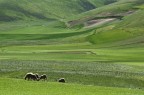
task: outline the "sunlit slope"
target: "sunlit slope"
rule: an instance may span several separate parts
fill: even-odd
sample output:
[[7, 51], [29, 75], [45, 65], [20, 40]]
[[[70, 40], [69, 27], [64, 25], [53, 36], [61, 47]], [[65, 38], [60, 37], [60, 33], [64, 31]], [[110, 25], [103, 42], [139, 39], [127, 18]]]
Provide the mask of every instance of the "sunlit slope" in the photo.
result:
[[121, 46], [122, 45], [140, 44], [143, 44], [144, 38], [143, 40], [144, 36], [144, 10], [142, 9], [139, 10], [134, 13], [130, 15], [126, 16], [121, 20], [120, 21], [113, 24], [111, 24], [107, 26], [96, 30], [95, 34], [93, 34], [93, 35], [88, 38], [90, 38], [90, 42], [97, 44], [103, 44], [103, 43], [115, 45]]
[[137, 6], [144, 4], [144, 1], [142, 0], [116, 0], [118, 1], [104, 6], [102, 6], [97, 8], [89, 11], [84, 12], [78, 15], [72, 17], [67, 20], [87, 20], [92, 19], [96, 17], [101, 17], [112, 16], [116, 15], [114, 16], [124, 16], [131, 11], [133, 11], [137, 9], [138, 8]]

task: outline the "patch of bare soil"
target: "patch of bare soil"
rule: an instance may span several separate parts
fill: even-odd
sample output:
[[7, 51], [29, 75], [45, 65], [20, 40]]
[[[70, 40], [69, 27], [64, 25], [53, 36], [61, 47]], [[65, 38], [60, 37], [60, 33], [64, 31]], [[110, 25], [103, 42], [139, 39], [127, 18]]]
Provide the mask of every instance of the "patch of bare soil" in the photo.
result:
[[106, 18], [108, 19], [103, 19], [91, 20], [87, 22], [86, 22], [84, 26], [86, 26], [83, 28], [89, 28], [94, 27], [107, 23], [115, 20], [117, 18]]

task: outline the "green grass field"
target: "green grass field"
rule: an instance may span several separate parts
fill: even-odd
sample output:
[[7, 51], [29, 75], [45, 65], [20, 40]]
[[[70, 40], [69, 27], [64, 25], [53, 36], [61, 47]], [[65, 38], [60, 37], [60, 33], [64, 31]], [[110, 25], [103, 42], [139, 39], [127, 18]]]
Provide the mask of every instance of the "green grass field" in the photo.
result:
[[[0, 95], [107, 95], [144, 95], [144, 37], [144, 12], [143, 7], [144, 3], [143, 0], [72, 0], [69, 1], [63, 0], [60, 3], [59, 0], [46, 0], [42, 1], [38, 0], [23, 0], [19, 1], [15, 0], [0, 0]], [[28, 81], [24, 80], [24, 75], [29, 72], [41, 74], [47, 74], [49, 80], [45, 81]], [[56, 82], [60, 78], [66, 78], [66, 84]], [[115, 19], [108, 22], [104, 22], [109, 19]]]
[[94, 86], [88, 85], [90, 86], [75, 84], [62, 84], [54, 82], [33, 82], [29, 81], [29, 82], [23, 80], [13, 79], [3, 78], [5, 79], [0, 79], [0, 90], [1, 90], [0, 94], [5, 95], [105, 95], [107, 92], [107, 95], [143, 95], [144, 91], [143, 91], [140, 89], [132, 89], [114, 88], [110, 88]]

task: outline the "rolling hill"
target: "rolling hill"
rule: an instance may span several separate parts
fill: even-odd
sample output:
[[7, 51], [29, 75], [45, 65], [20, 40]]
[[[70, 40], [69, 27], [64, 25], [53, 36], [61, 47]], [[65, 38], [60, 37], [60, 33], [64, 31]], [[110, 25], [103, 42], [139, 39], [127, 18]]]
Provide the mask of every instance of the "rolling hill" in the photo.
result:
[[1, 19], [0, 20], [3, 21], [19, 20], [36, 19], [43, 19], [47, 20], [52, 19], [64, 19], [69, 17], [70, 16], [76, 15], [83, 12], [88, 11], [92, 9], [94, 9], [98, 7], [102, 6], [115, 2], [115, 0], [100, 0], [102, 1], [96, 0], [70, 0], [68, 1], [64, 0], [58, 1], [60, 0], [47, 0], [43, 1], [39, 0], [23, 0], [19, 1], [15, 0], [0, 0], [0, 15]]
[[143, 29], [144, 16], [144, 12], [143, 10], [139, 10], [135, 12], [134, 13], [124, 17], [123, 20], [122, 20], [111, 25], [106, 26], [104, 30], [104, 27], [102, 30], [102, 28], [97, 30], [91, 37], [90, 35], [90, 41], [93, 43], [116, 43], [118, 45], [119, 42], [119, 45], [123, 45], [138, 44], [143, 44], [144, 32], [143, 33], [144, 27]]
[[[18, 34], [19, 38], [23, 40], [23, 37], [27, 36], [29, 38], [26, 40], [36, 40], [34, 39], [40, 40], [44, 38], [45, 39], [53, 39], [58, 38], [56, 33], [60, 33], [57, 35], [64, 35], [59, 38], [73, 37], [76, 42], [79, 40], [88, 42], [99, 45], [104, 43], [108, 43], [110, 46], [121, 45], [138, 44], [143, 42], [143, 13], [143, 0], [100, 0], [102, 1], [96, 0], [88, 0], [82, 1], [84, 0], [67, 1], [63, 0], [62, 3], [56, 0], [50, 1], [52, 0], [46, 0], [42, 2], [39, 0], [35, 1], [35, 0], [28, 1], [30, 0], [23, 0], [19, 1], [15, 0], [1, 0], [0, 3], [0, 21], [1, 19], [0, 28], [0, 34], [4, 36], [1, 39], [9, 38], [5, 40], [11, 39], [9, 40], [14, 40], [13, 38], [14, 36], [9, 34]], [[87, 30], [89, 31], [89, 29], [93, 29], [93, 31], [89, 32], [82, 32]], [[84, 35], [79, 38], [80, 37], [74, 37], [72, 36], [80, 35], [82, 34]], [[54, 36], [49, 38], [49, 34]], [[87, 24], [89, 28], [83, 28], [83, 27], [87, 27]], [[43, 36], [47, 33], [47, 37]], [[69, 28], [69, 27], [74, 27], [70, 29]], [[122, 35], [118, 37], [117, 38], [118, 35]], [[70, 39], [70, 43], [72, 39]], [[130, 21], [133, 20], [133, 22]], [[95, 27], [90, 27], [93, 26]], [[99, 27], [101, 28], [96, 28]], [[39, 35], [36, 34], [38, 33]]]

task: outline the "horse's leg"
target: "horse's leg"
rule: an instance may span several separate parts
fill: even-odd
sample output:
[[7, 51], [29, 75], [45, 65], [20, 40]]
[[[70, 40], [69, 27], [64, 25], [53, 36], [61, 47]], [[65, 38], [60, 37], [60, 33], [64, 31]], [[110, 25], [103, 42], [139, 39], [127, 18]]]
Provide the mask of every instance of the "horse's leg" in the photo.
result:
[[31, 80], [32, 79], [30, 75], [28, 78], [28, 80]]
[[25, 81], [27, 78], [27, 76], [25, 76]]

